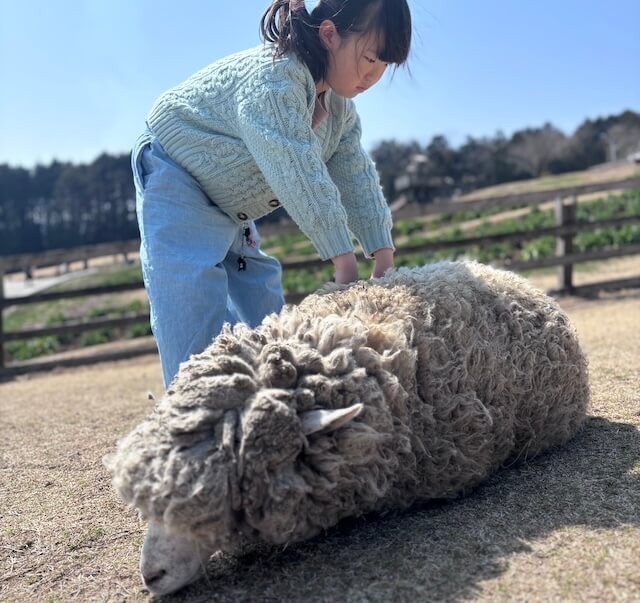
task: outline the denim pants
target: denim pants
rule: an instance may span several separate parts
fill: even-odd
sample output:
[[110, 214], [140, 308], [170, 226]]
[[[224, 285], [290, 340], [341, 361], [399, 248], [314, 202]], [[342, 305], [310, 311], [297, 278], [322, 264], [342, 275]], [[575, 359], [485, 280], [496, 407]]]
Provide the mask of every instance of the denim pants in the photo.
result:
[[[151, 326], [159, 351], [165, 387], [169, 385], [177, 373], [180, 364], [193, 354], [203, 351], [221, 330], [223, 323], [243, 322], [252, 327], [258, 326], [266, 315], [280, 310], [284, 303], [279, 262], [261, 251], [259, 237], [254, 224], [238, 225], [210, 200], [190, 174], [171, 159], [151, 132], [147, 131], [137, 141], [132, 153], [132, 166], [136, 192], [136, 208], [141, 240], [140, 256], [144, 282], [150, 302]], [[239, 261], [243, 257], [247, 268], [239, 271]], [[250, 246], [244, 231], [250, 227]]]

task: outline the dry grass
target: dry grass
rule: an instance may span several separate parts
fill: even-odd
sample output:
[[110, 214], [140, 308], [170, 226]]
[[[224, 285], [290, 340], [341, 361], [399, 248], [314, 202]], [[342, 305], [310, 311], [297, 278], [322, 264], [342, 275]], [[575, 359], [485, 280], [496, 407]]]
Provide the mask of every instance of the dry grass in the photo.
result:
[[571, 193], [571, 188], [577, 186], [607, 183], [640, 177], [640, 168], [634, 163], [621, 164], [623, 165], [604, 166], [598, 169], [592, 169], [549, 176], [533, 179], [506, 183], [477, 190], [461, 197], [459, 201], [463, 202], [502, 196], [538, 192], [568, 187], [567, 195]]
[[[574, 269], [573, 285], [579, 286], [622, 279], [634, 278], [640, 276], [640, 255], [631, 256], [594, 262], [577, 264]], [[528, 277], [534, 285], [546, 291], [552, 290], [559, 287], [558, 268], [533, 271]]]
[[[640, 600], [640, 355], [640, 292], [630, 292], [598, 301], [563, 300], [590, 358], [593, 399], [592, 418], [582, 433], [567, 446], [522, 465], [504, 470], [466, 498], [381, 517], [372, 517], [346, 522], [319, 539], [287, 548], [249, 551], [242, 557], [224, 556], [211, 560], [209, 578], [166, 600], [203, 601], [636, 601]], [[0, 601], [145, 601], [149, 597], [140, 590], [136, 567], [144, 527], [114, 496], [100, 458], [152, 408], [146, 391], [162, 392], [157, 357], [150, 357], [34, 376], [0, 385]]]

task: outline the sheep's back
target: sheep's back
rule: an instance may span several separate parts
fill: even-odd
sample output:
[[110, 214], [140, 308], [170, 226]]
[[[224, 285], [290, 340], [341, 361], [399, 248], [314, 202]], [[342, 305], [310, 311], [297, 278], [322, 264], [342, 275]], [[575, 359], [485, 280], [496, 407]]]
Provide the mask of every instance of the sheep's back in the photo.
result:
[[416, 372], [418, 395], [415, 402], [413, 431], [418, 433], [426, 448], [419, 464], [420, 498], [449, 496], [474, 486], [503, 463], [517, 457], [528, 457], [567, 441], [576, 433], [584, 419], [589, 398], [587, 366], [573, 326], [554, 300], [517, 275], [472, 262], [443, 262], [413, 270], [400, 270], [389, 277], [390, 287], [413, 282], [413, 294], [421, 300], [414, 340], [418, 353]]

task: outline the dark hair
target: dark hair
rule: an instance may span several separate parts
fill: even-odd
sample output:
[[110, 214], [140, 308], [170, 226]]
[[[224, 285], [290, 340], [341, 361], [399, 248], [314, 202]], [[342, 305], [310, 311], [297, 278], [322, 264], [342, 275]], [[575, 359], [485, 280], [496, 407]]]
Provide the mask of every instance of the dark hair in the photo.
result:
[[281, 56], [288, 52], [294, 52], [302, 62], [306, 64], [316, 82], [322, 80], [326, 75], [328, 60], [328, 53], [321, 43], [319, 35], [319, 26], [326, 18], [334, 23], [339, 34], [345, 36], [354, 33], [380, 32], [382, 42], [378, 57], [381, 61], [398, 66], [405, 63], [409, 53], [411, 41], [411, 16], [406, 0], [321, 0], [310, 16], [305, 7], [304, 0], [274, 0], [261, 19], [260, 30], [263, 41], [273, 43], [276, 47], [276, 56]]

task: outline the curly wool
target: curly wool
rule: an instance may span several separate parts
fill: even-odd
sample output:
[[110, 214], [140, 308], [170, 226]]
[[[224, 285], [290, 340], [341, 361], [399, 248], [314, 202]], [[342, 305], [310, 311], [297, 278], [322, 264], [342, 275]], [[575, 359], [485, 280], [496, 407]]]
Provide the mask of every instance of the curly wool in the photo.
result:
[[[571, 324], [556, 302], [514, 274], [471, 262], [443, 262], [418, 268], [393, 270], [381, 279], [328, 288], [265, 319], [260, 328], [227, 327], [204, 352], [184, 363], [175, 381], [147, 420], [122, 441], [108, 462], [119, 495], [144, 515], [216, 549], [231, 550], [251, 539], [279, 543], [308, 539], [345, 517], [411, 505], [415, 501], [454, 496], [468, 491], [505, 463], [532, 456], [572, 438], [584, 420], [589, 398], [587, 364]], [[354, 420], [334, 431], [303, 435], [300, 416], [308, 410], [345, 408], [361, 402], [365, 409]]]

